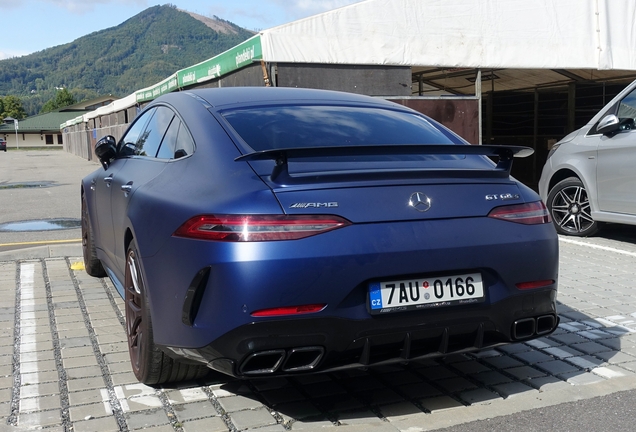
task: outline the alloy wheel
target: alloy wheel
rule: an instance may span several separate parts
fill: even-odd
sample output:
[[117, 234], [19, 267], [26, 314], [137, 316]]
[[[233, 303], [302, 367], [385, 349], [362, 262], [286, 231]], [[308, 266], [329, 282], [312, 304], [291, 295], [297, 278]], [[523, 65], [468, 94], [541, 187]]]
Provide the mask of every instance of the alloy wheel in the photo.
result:
[[582, 234], [591, 229], [595, 223], [591, 216], [591, 212], [589, 200], [587, 193], [584, 187], [579, 185], [572, 185], [561, 188], [554, 196], [551, 202], [551, 209], [552, 217], [556, 225], [565, 232], [573, 234]]
[[144, 287], [140, 277], [139, 269], [134, 251], [130, 250], [127, 257], [125, 280], [125, 289], [126, 321], [127, 336], [131, 361], [133, 367], [137, 372], [141, 365], [141, 360], [144, 338], [142, 312], [142, 307], [143, 301], [141, 291]]

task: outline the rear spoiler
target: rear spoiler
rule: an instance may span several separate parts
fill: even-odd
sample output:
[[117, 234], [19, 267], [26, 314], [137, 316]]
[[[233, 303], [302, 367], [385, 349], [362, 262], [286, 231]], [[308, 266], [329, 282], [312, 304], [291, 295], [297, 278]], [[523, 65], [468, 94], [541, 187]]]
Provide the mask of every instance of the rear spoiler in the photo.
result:
[[403, 155], [478, 155], [498, 157], [498, 162], [493, 171], [496, 177], [509, 177], [512, 164], [513, 157], [523, 158], [531, 155], [535, 152], [532, 148], [519, 146], [487, 145], [461, 145], [452, 144], [438, 145], [406, 144], [408, 145], [380, 145], [358, 146], [334, 146], [276, 149], [266, 150], [249, 153], [235, 158], [235, 161], [252, 161], [273, 160], [276, 164], [269, 179], [276, 182], [293, 180], [288, 171], [288, 159], [319, 157], [356, 156]]

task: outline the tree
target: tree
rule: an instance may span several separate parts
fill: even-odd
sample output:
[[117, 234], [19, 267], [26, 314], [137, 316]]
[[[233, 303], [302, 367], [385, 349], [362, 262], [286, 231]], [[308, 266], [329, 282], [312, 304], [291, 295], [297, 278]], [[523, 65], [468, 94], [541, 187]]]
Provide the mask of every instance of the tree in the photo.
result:
[[40, 112], [41, 113], [45, 113], [59, 109], [76, 103], [76, 101], [72, 94], [65, 88], [60, 89], [54, 98], [45, 103]]
[[2, 111], [0, 115], [1, 118], [11, 117], [18, 120], [21, 120], [27, 117], [26, 111], [24, 109], [21, 101], [18, 97], [11, 95], [1, 98], [0, 108], [2, 108]]

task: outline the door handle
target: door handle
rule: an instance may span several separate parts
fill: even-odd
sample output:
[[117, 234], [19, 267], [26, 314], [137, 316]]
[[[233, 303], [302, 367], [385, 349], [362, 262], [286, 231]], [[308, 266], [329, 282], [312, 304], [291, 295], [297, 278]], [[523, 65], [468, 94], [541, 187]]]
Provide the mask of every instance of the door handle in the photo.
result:
[[104, 178], [103, 181], [106, 183], [107, 187], [110, 187], [113, 180], [113, 176], [111, 173], [110, 175]]
[[126, 184], [121, 186], [121, 189], [124, 193], [125, 197], [128, 197], [132, 190], [132, 188], [133, 182], [131, 181]]

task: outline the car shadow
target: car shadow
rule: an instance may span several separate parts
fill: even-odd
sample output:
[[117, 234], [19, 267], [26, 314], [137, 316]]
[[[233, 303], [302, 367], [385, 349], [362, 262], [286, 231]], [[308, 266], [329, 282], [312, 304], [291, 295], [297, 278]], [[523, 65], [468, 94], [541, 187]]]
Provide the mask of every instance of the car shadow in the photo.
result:
[[386, 421], [406, 424], [421, 415], [476, 405], [484, 416], [497, 415], [499, 408], [498, 402], [517, 395], [531, 395], [579, 386], [577, 391], [584, 397], [588, 385], [632, 375], [636, 372], [636, 303], [632, 296], [632, 270], [635, 256], [631, 251], [636, 243], [636, 227], [607, 224], [597, 236], [586, 239], [564, 238], [561, 247], [559, 287], [557, 306], [560, 324], [554, 332], [536, 339], [465, 354], [459, 354], [364, 370], [355, 369], [333, 373], [239, 380], [213, 373], [204, 380], [182, 384], [177, 388], [202, 387], [218, 412], [228, 423], [248, 412], [259, 413], [268, 418], [258, 427], [276, 424], [289, 428], [296, 423], [317, 427], [339, 425], [360, 425]]
[[596, 237], [600, 237], [612, 240], [624, 242], [629, 243], [636, 245], [636, 225], [628, 225], [607, 223], [602, 225]]
[[231, 421], [237, 413], [264, 408], [272, 417], [271, 421], [287, 427], [296, 422], [308, 423], [314, 426], [357, 424], [404, 420], [413, 415], [477, 405], [486, 413], [497, 408], [492, 404], [515, 395], [595, 383], [618, 377], [629, 372], [629, 368], [636, 370], [636, 356], [632, 364], [619, 366], [618, 362], [627, 361], [630, 354], [621, 353], [621, 338], [632, 334], [633, 330], [617, 316], [601, 318], [589, 315], [564, 302], [558, 302], [558, 311], [562, 322], [554, 333], [534, 340], [483, 350], [477, 353], [448, 355], [443, 357], [363, 370], [355, 369], [334, 373], [238, 380], [213, 372], [204, 380], [182, 384], [177, 388], [198, 387], [207, 388], [212, 401], [217, 404], [217, 411]]

